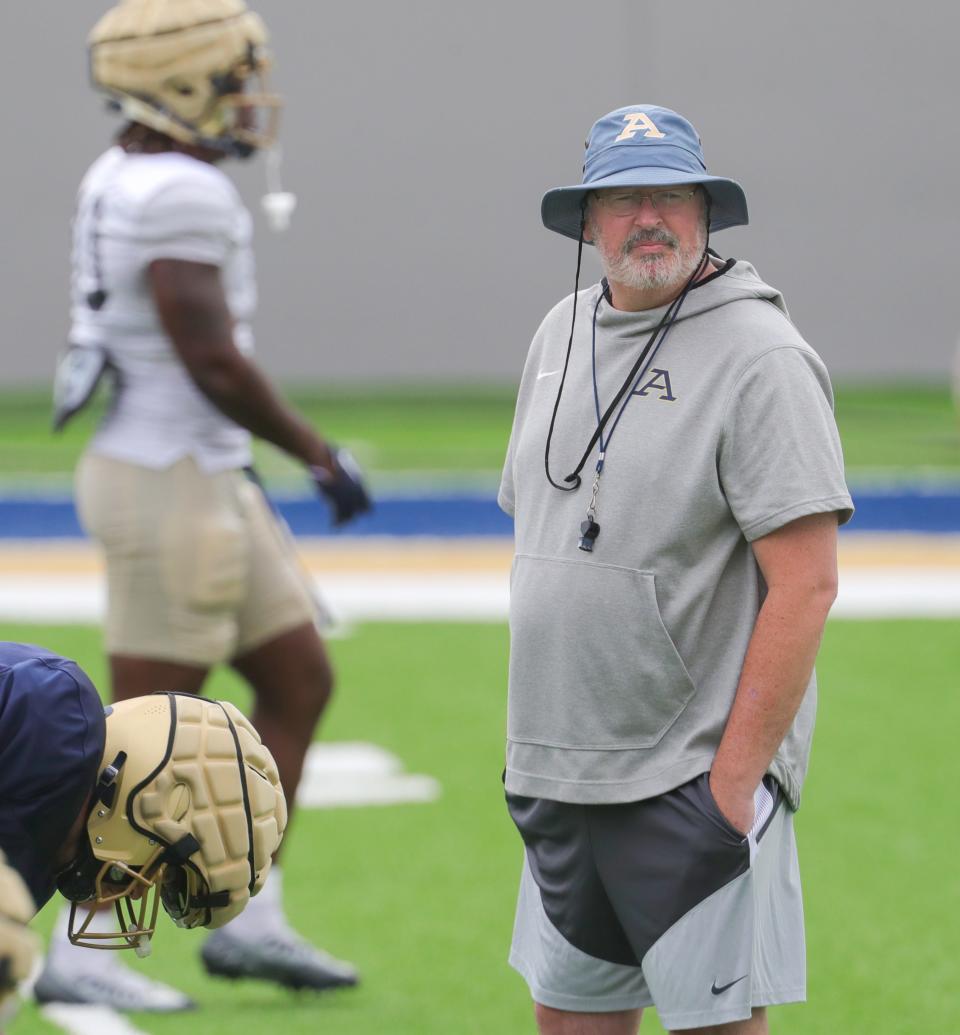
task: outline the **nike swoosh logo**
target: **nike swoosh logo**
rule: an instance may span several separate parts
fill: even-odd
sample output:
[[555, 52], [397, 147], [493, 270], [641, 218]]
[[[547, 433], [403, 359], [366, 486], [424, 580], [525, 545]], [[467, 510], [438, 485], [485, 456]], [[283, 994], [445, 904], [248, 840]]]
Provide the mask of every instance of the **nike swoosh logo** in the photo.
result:
[[750, 975], [746, 974], [725, 985], [719, 986], [714, 982], [711, 988], [712, 995], [720, 995]]
[[546, 377], [554, 375], [560, 372], [559, 370], [554, 370], [552, 371], [542, 371], [538, 372], [536, 380], [539, 380]]

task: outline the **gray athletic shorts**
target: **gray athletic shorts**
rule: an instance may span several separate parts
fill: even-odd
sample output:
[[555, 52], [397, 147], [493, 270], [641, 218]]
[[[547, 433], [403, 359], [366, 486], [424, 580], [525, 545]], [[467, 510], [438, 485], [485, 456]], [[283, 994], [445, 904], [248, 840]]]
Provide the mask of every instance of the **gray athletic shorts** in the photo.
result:
[[190, 456], [165, 469], [152, 469], [89, 453], [82, 457], [76, 475], [76, 502], [83, 526], [104, 548], [108, 590], [105, 642], [109, 653], [209, 666], [238, 657], [288, 631], [318, 621], [319, 613], [312, 587], [284, 529], [280, 527], [261, 489], [239, 468], [205, 475]]
[[746, 839], [723, 817], [710, 792], [705, 774], [659, 797], [627, 804], [581, 805], [507, 795], [508, 806], [526, 846], [510, 961], [526, 980], [535, 1002], [563, 1011], [606, 1012], [654, 1006], [664, 1027], [679, 1030], [748, 1019], [752, 1008], [805, 1000], [805, 952], [802, 903], [792, 812], [774, 780], [768, 776], [756, 794], [757, 819]]

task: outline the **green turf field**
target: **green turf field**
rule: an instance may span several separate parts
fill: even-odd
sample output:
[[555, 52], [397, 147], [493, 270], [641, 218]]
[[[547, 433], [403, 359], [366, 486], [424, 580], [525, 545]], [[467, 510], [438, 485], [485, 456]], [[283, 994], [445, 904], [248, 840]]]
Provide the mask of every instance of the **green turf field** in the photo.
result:
[[[325, 1032], [334, 1035], [508, 1035], [533, 1031], [525, 987], [505, 964], [520, 851], [500, 801], [507, 637], [504, 625], [372, 625], [332, 644], [341, 677], [340, 690], [323, 733], [327, 740], [370, 740], [398, 754], [408, 770], [439, 778], [445, 791], [437, 804], [302, 813], [294, 826], [285, 867], [288, 907], [299, 929], [362, 967], [363, 987], [321, 997], [289, 995], [264, 986], [215, 983], [203, 978], [195, 952], [202, 935], [167, 928], [157, 937], [154, 957], [142, 966], [197, 997], [204, 1009], [195, 1016], [133, 1019], [150, 1035], [236, 1035], [282, 1024], [284, 1035]], [[960, 718], [960, 642], [956, 622], [837, 622], [829, 626], [820, 664], [821, 710], [805, 806], [798, 819], [807, 902], [810, 1005], [777, 1011], [773, 1031], [809, 1035], [960, 1032], [955, 970], [960, 951], [960, 880], [955, 863], [960, 843], [952, 786], [958, 770], [953, 742]], [[327, 435], [350, 444], [381, 484], [405, 480], [493, 485], [513, 416], [513, 389], [437, 389], [426, 391], [300, 392], [293, 398]], [[851, 481], [960, 478], [960, 427], [947, 388], [839, 388], [837, 410]], [[60, 438], [49, 435], [46, 392], [0, 393], [0, 487], [49, 484], [63, 490], [96, 416], [87, 413]], [[33, 640], [77, 658], [100, 682], [104, 671], [98, 631], [82, 627], [31, 628], [4, 625], [0, 637]], [[259, 463], [273, 483], [297, 484], [300, 472], [273, 452], [263, 449]], [[30, 1006], [9, 1026], [8, 1035], [54, 1032]], [[225, 674], [208, 689], [244, 704], [243, 691]], [[48, 907], [37, 923], [47, 931], [54, 916]], [[644, 1022], [644, 1035], [660, 1030], [652, 1014]]]
[[[410, 771], [433, 775], [443, 783], [443, 797], [435, 804], [300, 813], [285, 864], [288, 905], [298, 927], [363, 968], [363, 987], [320, 997], [291, 995], [253, 984], [231, 985], [205, 980], [194, 955], [202, 934], [162, 928], [145, 968], [196, 996], [203, 1008], [196, 1015], [133, 1018], [150, 1035], [229, 1035], [276, 1030], [286, 1035], [517, 1035], [532, 1030], [525, 987], [505, 964], [520, 849], [500, 802], [507, 640], [505, 625], [368, 625], [332, 644], [341, 684], [324, 732], [326, 740], [369, 739], [397, 753]], [[780, 1035], [960, 1033], [955, 961], [960, 957], [960, 829], [956, 823], [957, 731], [960, 726], [960, 639], [955, 621], [832, 621], [820, 659], [821, 704], [810, 778], [798, 824], [808, 914], [809, 1005], [777, 1010], [772, 1030]], [[0, 637], [36, 641], [76, 658], [100, 681], [104, 671], [98, 631], [82, 627], [2, 626]], [[8, 1028], [8, 1035], [53, 1032], [30, 1006]], [[223, 673], [208, 689], [244, 704], [244, 693]], [[660, 1030], [651, 1014], [643, 1023], [644, 1035]], [[53, 919], [49, 906], [38, 923], [46, 931]]]
[[[293, 391], [288, 395], [326, 436], [351, 446], [363, 464], [377, 475], [417, 475], [454, 480], [478, 476], [488, 478], [500, 468], [512, 420], [514, 393], [505, 387], [468, 389], [448, 387], [420, 392], [383, 390], [345, 391], [332, 393]], [[102, 409], [102, 403], [81, 414], [59, 436], [51, 434], [49, 396], [43, 391], [0, 393], [0, 481], [10, 482], [49, 479], [66, 481]], [[258, 464], [271, 478], [303, 474], [270, 447], [260, 449]]]
[[[512, 419], [514, 388], [465, 388], [437, 387], [429, 390], [293, 391], [291, 397], [326, 435], [352, 446], [360, 459], [382, 483], [397, 477], [452, 481], [478, 479], [487, 484], [497, 477]], [[837, 391], [837, 412], [850, 476], [854, 481], [914, 477], [960, 477], [960, 422], [946, 386], [840, 387]], [[65, 486], [76, 459], [96, 420], [97, 409], [80, 415], [60, 437], [49, 431], [49, 397], [45, 391], [0, 392], [0, 485], [51, 482]], [[268, 448], [261, 450], [259, 464], [272, 481], [302, 478], [293, 465]]]

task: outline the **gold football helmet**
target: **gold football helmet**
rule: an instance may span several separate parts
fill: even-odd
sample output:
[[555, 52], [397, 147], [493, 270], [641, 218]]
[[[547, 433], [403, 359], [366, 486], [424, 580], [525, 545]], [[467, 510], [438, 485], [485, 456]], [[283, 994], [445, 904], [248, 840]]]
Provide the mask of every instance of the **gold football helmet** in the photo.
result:
[[[217, 928], [239, 914], [263, 884], [286, 825], [287, 809], [275, 761], [248, 720], [231, 704], [185, 694], [161, 693], [120, 702], [107, 709], [105, 751], [80, 854], [58, 877], [58, 888], [72, 903], [68, 935], [73, 944], [106, 949], [133, 949], [146, 956], [161, 904], [178, 926]], [[119, 927], [110, 933], [92, 929], [91, 922], [98, 907], [113, 906]]]
[[0, 1028], [14, 1009], [16, 985], [28, 976], [39, 949], [38, 938], [26, 925], [35, 912], [33, 899], [17, 872], [7, 864], [2, 852], [0, 852]]
[[[276, 137], [281, 99], [266, 90], [265, 82], [269, 64], [266, 28], [258, 15], [248, 10], [243, 0], [123, 0], [102, 16], [89, 37], [91, 78], [95, 86], [105, 91], [125, 116], [184, 143], [199, 145], [243, 157], [272, 144]], [[253, 80], [259, 80], [259, 89], [253, 90]]]

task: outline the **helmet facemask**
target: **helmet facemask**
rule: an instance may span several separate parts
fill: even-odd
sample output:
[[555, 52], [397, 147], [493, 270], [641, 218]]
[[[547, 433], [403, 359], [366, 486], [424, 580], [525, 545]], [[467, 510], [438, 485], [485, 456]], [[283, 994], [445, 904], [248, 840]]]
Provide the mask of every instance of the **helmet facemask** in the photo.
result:
[[278, 136], [282, 99], [268, 90], [269, 61], [260, 49], [250, 43], [247, 59], [223, 76], [213, 76], [214, 102], [210, 117], [200, 121], [199, 126], [213, 125], [214, 137], [204, 136], [199, 142], [218, 149], [222, 148], [224, 140], [228, 142], [229, 153], [239, 158], [248, 158], [258, 151], [268, 149], [275, 144]]
[[[123, 864], [98, 861], [86, 845], [86, 852], [77, 859], [58, 883], [61, 892], [71, 900], [67, 936], [72, 944], [82, 947], [109, 950], [133, 949], [141, 956], [149, 955], [151, 938], [155, 932], [161, 897], [161, 887], [167, 876], [167, 865], [158, 861], [165, 850], [159, 845], [154, 857], [141, 869], [135, 870]], [[94, 919], [104, 908], [112, 905], [116, 915], [116, 929], [107, 931], [93, 925]]]

